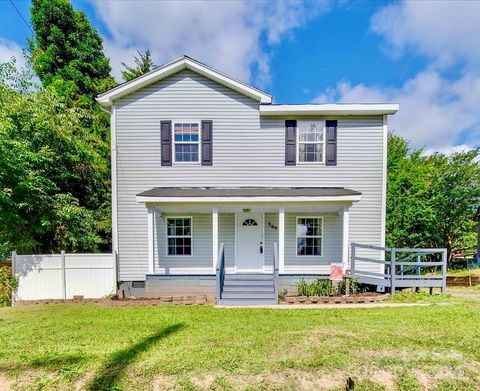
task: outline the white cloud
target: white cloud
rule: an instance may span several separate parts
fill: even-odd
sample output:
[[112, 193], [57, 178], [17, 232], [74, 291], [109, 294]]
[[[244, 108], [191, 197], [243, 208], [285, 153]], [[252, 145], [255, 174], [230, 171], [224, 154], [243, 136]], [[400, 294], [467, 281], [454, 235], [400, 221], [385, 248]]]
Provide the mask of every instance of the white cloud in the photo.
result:
[[4, 63], [10, 61], [12, 57], [16, 59], [17, 66], [22, 67], [25, 65], [26, 61], [21, 47], [13, 41], [9, 41], [2, 38], [0, 38], [0, 63]]
[[[91, 0], [98, 14], [110, 34], [110, 38], [105, 39], [105, 50], [110, 57], [115, 76], [120, 79], [121, 62], [131, 62], [132, 56], [136, 49], [150, 49], [155, 61], [160, 64], [185, 54], [204, 62], [244, 81], [250, 81], [265, 87], [269, 81], [269, 53], [265, 46], [271, 47], [290, 35], [295, 28], [299, 27], [328, 8], [327, 2], [280, 1], [276, 2], [228, 1], [222, 2], [200, 1], [176, 2]], [[265, 41], [262, 46], [262, 37]]]
[[334, 88], [328, 89], [316, 98], [316, 102], [334, 101], [349, 102], [400, 102], [400, 111], [390, 119], [390, 128], [412, 141], [414, 146], [426, 146], [428, 150], [454, 151], [462, 148], [480, 145], [480, 52], [477, 47], [480, 39], [480, 8], [477, 2], [403, 2], [386, 6], [374, 15], [371, 21], [371, 30], [383, 35], [392, 55], [400, 62], [402, 57], [413, 54], [423, 56], [429, 60], [429, 64], [414, 77], [405, 81], [400, 88], [369, 86], [361, 84], [353, 85], [347, 81], [341, 81]]
[[393, 51], [392, 55], [401, 55], [407, 49], [413, 49], [418, 53], [433, 59], [433, 66], [444, 68], [457, 64], [480, 65], [480, 52], [477, 47], [480, 40], [480, 4], [475, 1], [458, 1], [439, 1], [435, 2], [423, 1], [407, 1], [386, 6], [374, 15], [371, 22], [371, 29], [375, 32], [384, 36]]

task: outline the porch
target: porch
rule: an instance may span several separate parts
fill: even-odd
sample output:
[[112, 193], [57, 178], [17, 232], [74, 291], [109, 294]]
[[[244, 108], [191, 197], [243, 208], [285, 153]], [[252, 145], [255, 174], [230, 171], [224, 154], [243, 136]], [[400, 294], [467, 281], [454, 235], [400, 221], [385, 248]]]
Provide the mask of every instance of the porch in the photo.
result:
[[[331, 263], [342, 263], [346, 268], [348, 263], [350, 207], [360, 199], [360, 193], [344, 188], [287, 188], [267, 189], [263, 188], [219, 189], [204, 188], [188, 189], [156, 188], [137, 196], [137, 200], [144, 203], [148, 211], [148, 271], [146, 285], [147, 295], [174, 294], [178, 289], [191, 294], [204, 293], [216, 296], [218, 300], [249, 301], [260, 300], [276, 301], [278, 290], [292, 286], [300, 276], [325, 276], [329, 274]], [[274, 284], [275, 272], [279, 278], [279, 284]], [[179, 284], [180, 275], [184, 277]]]

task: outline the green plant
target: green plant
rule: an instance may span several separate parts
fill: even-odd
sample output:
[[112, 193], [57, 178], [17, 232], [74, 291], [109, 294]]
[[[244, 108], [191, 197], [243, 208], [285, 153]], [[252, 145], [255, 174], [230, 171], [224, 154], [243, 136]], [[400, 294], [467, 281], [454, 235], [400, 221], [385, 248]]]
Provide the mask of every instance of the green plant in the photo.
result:
[[17, 289], [18, 285], [18, 279], [11, 275], [11, 269], [6, 267], [0, 267], [0, 306], [10, 306], [12, 302], [12, 296], [13, 292]]
[[[360, 283], [355, 279], [348, 279], [349, 283], [349, 293], [356, 293], [360, 291]], [[347, 279], [345, 278], [340, 281], [339, 282], [337, 286], [337, 292], [338, 294], [345, 295], [346, 293]]]
[[326, 280], [316, 279], [310, 283], [306, 282], [304, 278], [302, 278], [296, 283], [297, 291], [298, 295], [303, 296], [329, 296], [335, 293], [335, 290], [331, 281], [332, 280]]

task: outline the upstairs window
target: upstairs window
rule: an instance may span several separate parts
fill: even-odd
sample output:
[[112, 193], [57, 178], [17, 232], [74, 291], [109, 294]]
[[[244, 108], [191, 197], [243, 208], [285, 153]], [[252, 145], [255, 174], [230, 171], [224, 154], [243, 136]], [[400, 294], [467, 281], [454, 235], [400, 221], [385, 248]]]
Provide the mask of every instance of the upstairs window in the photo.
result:
[[324, 163], [325, 133], [325, 125], [323, 121], [298, 121], [297, 151], [298, 163]]
[[183, 122], [181, 123], [174, 123], [174, 163], [199, 163], [200, 161], [199, 151], [200, 135], [198, 122], [190, 123]]
[[323, 217], [297, 217], [296, 222], [297, 255], [298, 256], [322, 256], [323, 225]]
[[170, 256], [192, 256], [192, 218], [188, 217], [167, 218], [167, 254]]

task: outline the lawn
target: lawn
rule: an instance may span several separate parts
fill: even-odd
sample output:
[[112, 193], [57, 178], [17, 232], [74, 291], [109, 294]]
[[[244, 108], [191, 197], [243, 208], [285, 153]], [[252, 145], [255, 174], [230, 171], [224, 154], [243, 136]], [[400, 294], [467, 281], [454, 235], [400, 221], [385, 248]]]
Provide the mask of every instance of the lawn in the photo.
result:
[[209, 306], [148, 306], [108, 307], [98, 304], [52, 304], [0, 309], [0, 388], [8, 381], [12, 388], [44, 390], [57, 389], [76, 390], [227, 390], [231, 389], [250, 390], [344, 390], [348, 377], [353, 379], [356, 390], [480, 390], [480, 301], [451, 301], [408, 307], [336, 309], [222, 309]]
[[480, 268], [476, 267], [470, 269], [466, 269], [448, 270], [447, 274], [448, 276], [457, 277], [466, 277], [470, 276], [475, 277], [480, 277]]

